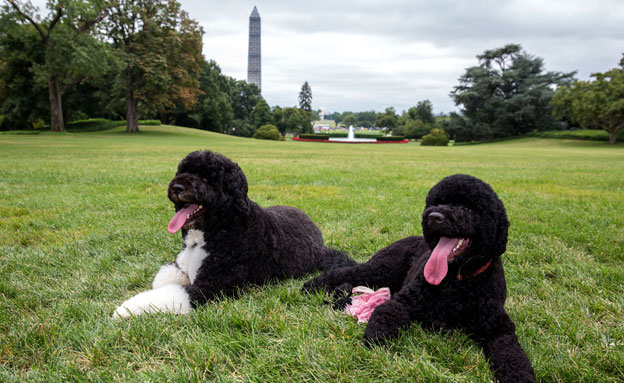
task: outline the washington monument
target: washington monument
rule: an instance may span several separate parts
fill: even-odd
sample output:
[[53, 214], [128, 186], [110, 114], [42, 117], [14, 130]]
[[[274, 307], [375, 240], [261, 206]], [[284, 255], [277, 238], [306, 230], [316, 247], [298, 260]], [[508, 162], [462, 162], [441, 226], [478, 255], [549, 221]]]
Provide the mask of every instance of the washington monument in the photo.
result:
[[249, 36], [248, 59], [248, 69], [247, 82], [256, 84], [261, 89], [261, 18], [255, 5], [249, 19]]

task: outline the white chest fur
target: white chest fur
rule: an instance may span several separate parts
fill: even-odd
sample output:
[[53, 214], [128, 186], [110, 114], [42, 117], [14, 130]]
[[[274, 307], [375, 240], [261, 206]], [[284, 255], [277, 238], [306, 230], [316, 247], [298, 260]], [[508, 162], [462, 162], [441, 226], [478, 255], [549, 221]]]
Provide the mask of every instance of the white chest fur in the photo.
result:
[[188, 275], [191, 284], [193, 284], [198, 271], [202, 264], [204, 259], [209, 255], [203, 248], [205, 242], [204, 239], [203, 232], [198, 230], [189, 230], [185, 239], [185, 246], [181, 253], [178, 254], [176, 262], [177, 262], [179, 268]]

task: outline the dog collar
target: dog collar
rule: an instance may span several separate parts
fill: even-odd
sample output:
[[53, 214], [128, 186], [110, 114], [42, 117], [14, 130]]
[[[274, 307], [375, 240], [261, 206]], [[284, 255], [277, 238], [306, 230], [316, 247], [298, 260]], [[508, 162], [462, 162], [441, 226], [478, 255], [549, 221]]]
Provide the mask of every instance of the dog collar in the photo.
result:
[[474, 273], [466, 275], [462, 275], [461, 273], [458, 273], [456, 277], [458, 281], [459, 280], [468, 279], [476, 276], [482, 273], [491, 265], [492, 259], [490, 259], [486, 264], [474, 272]]

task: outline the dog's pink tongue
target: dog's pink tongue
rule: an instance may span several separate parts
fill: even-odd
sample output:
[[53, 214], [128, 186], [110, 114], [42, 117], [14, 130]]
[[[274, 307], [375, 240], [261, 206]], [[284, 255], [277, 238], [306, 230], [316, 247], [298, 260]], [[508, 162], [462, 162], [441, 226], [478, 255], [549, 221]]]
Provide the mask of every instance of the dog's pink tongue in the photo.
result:
[[459, 241], [459, 238], [453, 238], [441, 237], [438, 242], [424, 268], [424, 275], [427, 282], [433, 285], [439, 285], [445, 277], [448, 271], [448, 257], [453, 249]]
[[188, 206], [179, 210], [168, 224], [168, 231], [171, 233], [175, 233], [180, 230], [180, 228], [184, 225], [186, 221], [188, 216], [195, 211], [199, 207], [195, 203]]

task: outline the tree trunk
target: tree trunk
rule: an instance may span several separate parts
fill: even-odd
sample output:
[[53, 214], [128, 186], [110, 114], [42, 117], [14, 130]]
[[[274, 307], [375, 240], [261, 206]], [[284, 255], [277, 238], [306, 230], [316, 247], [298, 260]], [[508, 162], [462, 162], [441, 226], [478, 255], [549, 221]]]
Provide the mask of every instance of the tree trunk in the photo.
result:
[[128, 94], [126, 101], [127, 109], [126, 117], [127, 123], [126, 128], [126, 132], [130, 133], [139, 132], [138, 121], [140, 117], [137, 108], [138, 101]]
[[48, 77], [49, 94], [51, 117], [51, 131], [56, 132], [65, 132], [62, 105], [62, 98], [60, 88], [56, 76], [53, 75]]
[[617, 135], [620, 130], [624, 127], [624, 125], [621, 125], [617, 126], [617, 124], [610, 124], [605, 130], [608, 132], [609, 136], [609, 143], [611, 144], [615, 144], [617, 139]]

